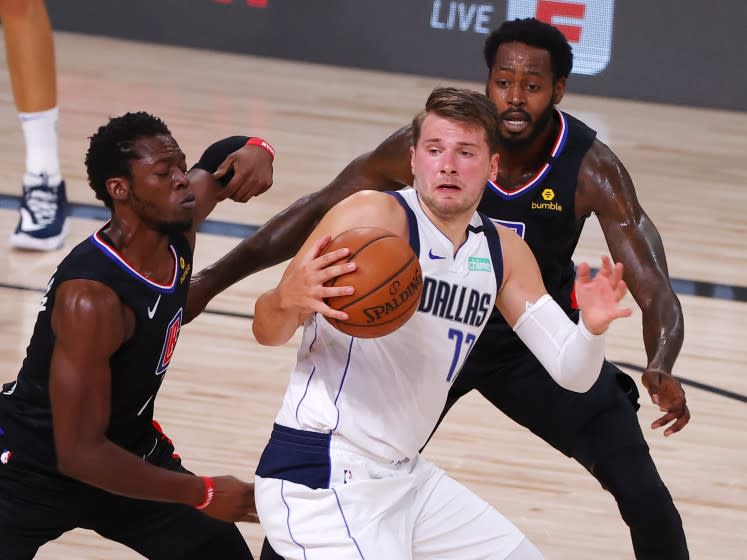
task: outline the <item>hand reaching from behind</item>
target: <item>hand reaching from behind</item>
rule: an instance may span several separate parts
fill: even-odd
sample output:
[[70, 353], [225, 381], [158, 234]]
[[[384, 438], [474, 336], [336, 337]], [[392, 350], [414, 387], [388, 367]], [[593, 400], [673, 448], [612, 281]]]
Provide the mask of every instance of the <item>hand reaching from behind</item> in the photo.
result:
[[582, 314], [583, 323], [592, 334], [603, 334], [615, 319], [631, 316], [632, 312], [631, 308], [618, 305], [627, 292], [627, 287], [623, 279], [623, 263], [618, 263], [613, 266], [609, 258], [605, 256], [602, 260], [602, 266], [598, 273], [592, 278], [590, 268], [587, 263], [579, 263], [575, 288], [576, 299]]
[[217, 180], [231, 178], [221, 192], [221, 196], [238, 202], [245, 203], [252, 197], [260, 195], [270, 188], [273, 182], [273, 156], [263, 148], [256, 145], [246, 145], [229, 155], [212, 175]]

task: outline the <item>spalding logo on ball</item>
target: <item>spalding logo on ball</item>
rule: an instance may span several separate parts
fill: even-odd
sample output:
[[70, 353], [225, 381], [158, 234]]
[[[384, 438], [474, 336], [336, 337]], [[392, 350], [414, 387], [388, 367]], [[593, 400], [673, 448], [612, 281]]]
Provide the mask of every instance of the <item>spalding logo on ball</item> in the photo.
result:
[[415, 312], [419, 304], [423, 286], [422, 272], [418, 258], [405, 240], [391, 232], [378, 228], [366, 227], [347, 230], [333, 239], [325, 249], [325, 253], [346, 247], [351, 251], [345, 261], [354, 261], [357, 266], [355, 271], [342, 275], [328, 282], [327, 286], [354, 286], [355, 292], [351, 295], [329, 298], [325, 301], [331, 308], [347, 312], [349, 319], [345, 321], [327, 318], [331, 325], [346, 334], [361, 338], [373, 338], [390, 334], [403, 325]]

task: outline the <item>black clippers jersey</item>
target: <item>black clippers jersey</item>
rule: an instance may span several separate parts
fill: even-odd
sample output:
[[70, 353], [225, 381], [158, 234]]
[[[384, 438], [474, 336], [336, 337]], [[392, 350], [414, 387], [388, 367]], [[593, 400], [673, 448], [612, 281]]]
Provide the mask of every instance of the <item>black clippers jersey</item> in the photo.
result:
[[49, 392], [50, 363], [55, 339], [51, 326], [51, 316], [57, 289], [64, 281], [80, 279], [97, 281], [111, 288], [134, 313], [137, 322], [133, 336], [122, 345], [110, 359], [111, 375], [111, 413], [107, 437], [116, 444], [142, 456], [150, 451], [143, 446], [153, 446], [152, 421], [154, 400], [172, 358], [182, 322], [192, 268], [192, 251], [185, 237], [177, 234], [169, 239], [174, 261], [174, 272], [169, 284], [155, 283], [133, 269], [119, 254], [101, 228], [73, 249], [60, 264], [50, 280], [42, 301], [32, 337], [21, 369], [16, 382], [4, 385], [0, 398], [0, 426], [13, 441], [13, 462], [30, 462], [56, 471]]
[[[522, 186], [509, 190], [489, 181], [478, 209], [496, 222], [513, 229], [526, 241], [537, 259], [548, 293], [570, 314], [575, 306], [572, 295], [575, 277], [573, 255], [585, 220], [575, 218], [575, 197], [579, 170], [582, 159], [591, 147], [596, 137], [596, 132], [570, 115], [556, 110], [556, 114], [560, 121], [560, 130], [547, 162], [537, 172], [532, 179]], [[494, 312], [486, 328], [486, 332], [513, 338], [511, 329], [499, 313]], [[490, 338], [490, 334], [485, 334], [482, 339]]]

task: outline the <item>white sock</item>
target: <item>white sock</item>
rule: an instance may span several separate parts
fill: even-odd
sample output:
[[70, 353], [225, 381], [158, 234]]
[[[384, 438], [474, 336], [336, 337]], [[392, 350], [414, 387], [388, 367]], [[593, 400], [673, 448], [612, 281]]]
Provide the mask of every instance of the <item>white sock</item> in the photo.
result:
[[43, 111], [30, 113], [19, 113], [25, 140], [26, 152], [26, 173], [37, 175], [45, 174], [51, 178], [57, 178], [61, 175], [58, 151], [57, 125], [58, 117], [58, 107]]

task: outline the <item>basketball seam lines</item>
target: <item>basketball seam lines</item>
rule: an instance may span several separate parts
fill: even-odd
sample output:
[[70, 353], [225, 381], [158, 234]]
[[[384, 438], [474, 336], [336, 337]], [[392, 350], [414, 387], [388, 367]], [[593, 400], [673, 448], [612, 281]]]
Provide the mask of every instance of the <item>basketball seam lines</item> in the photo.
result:
[[[381, 239], [384, 239], [394, 237], [398, 237], [392, 233], [391, 235], [384, 235], [380, 237], [370, 240], [360, 247], [346, 259], [346, 262], [349, 262], [358, 254], [365, 248]], [[336, 282], [339, 277], [335, 277], [329, 287], [334, 287]]]
[[348, 303], [345, 305], [339, 308], [340, 312], [344, 310], [352, 305], [356, 304], [384, 286], [394, 278], [400, 274], [407, 268], [408, 268], [415, 258], [412, 257], [398, 270], [389, 277], [383, 281], [378, 285], [373, 287], [368, 293], [363, 295], [357, 299]]

